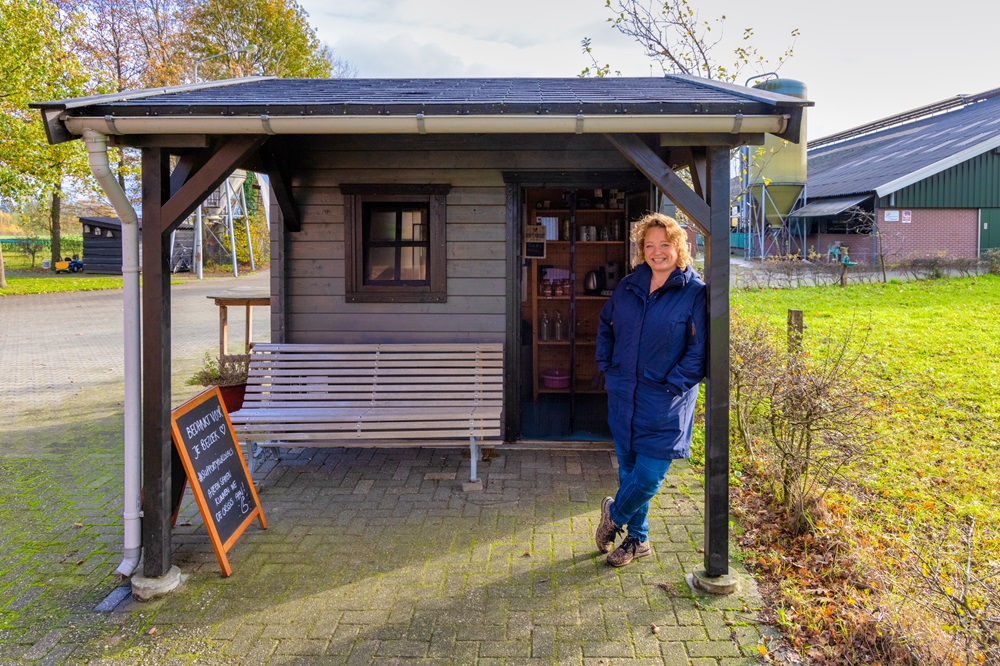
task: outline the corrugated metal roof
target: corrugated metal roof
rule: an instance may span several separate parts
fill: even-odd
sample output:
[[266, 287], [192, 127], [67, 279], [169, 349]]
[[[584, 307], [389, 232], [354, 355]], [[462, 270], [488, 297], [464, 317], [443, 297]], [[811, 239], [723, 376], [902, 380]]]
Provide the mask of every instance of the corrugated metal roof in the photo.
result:
[[1000, 145], [1000, 97], [994, 97], [961, 108], [836, 143], [808, 150], [808, 190], [810, 199], [876, 192], [880, 196], [896, 191]]
[[788, 215], [791, 217], [814, 217], [831, 216], [836, 215], [860, 203], [869, 197], [869, 195], [858, 196], [829, 199], [811, 202], [800, 208], [793, 211]]

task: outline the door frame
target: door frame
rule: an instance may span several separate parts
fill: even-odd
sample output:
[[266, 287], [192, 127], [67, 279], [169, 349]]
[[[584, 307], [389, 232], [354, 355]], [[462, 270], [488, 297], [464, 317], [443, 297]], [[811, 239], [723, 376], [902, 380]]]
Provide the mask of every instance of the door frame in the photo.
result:
[[649, 180], [637, 170], [614, 170], [606, 171], [583, 170], [570, 172], [504, 172], [506, 217], [506, 273], [508, 277], [506, 296], [506, 327], [504, 365], [504, 417], [502, 438], [505, 443], [521, 441], [521, 343], [521, 294], [523, 287], [523, 235], [525, 190], [536, 188], [595, 189], [621, 188], [627, 190], [652, 187]]

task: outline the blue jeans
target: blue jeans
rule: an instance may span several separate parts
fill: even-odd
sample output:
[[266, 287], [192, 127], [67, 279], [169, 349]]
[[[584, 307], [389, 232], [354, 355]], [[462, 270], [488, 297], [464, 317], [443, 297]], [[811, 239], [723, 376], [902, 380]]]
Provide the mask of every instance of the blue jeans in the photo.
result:
[[615, 442], [615, 450], [619, 467], [619, 487], [610, 510], [611, 520], [618, 526], [627, 525], [628, 535], [637, 538], [640, 542], [648, 540], [648, 512], [650, 500], [657, 494], [672, 461], [653, 458], [630, 451], [626, 451]]

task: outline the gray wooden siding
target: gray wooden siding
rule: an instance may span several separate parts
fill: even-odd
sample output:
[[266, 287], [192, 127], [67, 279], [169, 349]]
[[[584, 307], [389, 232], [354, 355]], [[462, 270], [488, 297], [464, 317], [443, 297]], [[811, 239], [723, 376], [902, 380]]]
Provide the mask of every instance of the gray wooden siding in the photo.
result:
[[[272, 338], [291, 342], [504, 341], [506, 332], [507, 242], [504, 171], [626, 170], [630, 167], [602, 137], [367, 137], [311, 137], [290, 142], [293, 195], [301, 211], [302, 231], [286, 234], [282, 266], [286, 318], [272, 317], [273, 329], [283, 323], [285, 331], [272, 330]], [[447, 199], [447, 303], [345, 303], [344, 202], [338, 186], [342, 183], [389, 184], [451, 184]], [[277, 251], [281, 233], [271, 235]]]

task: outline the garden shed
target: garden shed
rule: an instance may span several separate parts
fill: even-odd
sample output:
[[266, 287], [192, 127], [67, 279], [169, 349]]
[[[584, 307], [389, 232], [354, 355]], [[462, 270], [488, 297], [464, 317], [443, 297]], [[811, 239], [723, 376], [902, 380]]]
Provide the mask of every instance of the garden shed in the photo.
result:
[[[271, 295], [273, 343], [425, 342], [502, 344], [503, 353], [503, 442], [554, 447], [587, 433], [589, 414], [600, 413], [602, 387], [594, 378], [591, 326], [609, 285], [627, 269], [629, 223], [648, 210], [669, 201], [705, 236], [705, 276], [709, 286], [709, 365], [706, 392], [706, 570], [711, 577], [728, 573], [728, 409], [730, 150], [744, 144], [761, 144], [767, 132], [797, 143], [806, 100], [688, 76], [670, 75], [650, 78], [305, 80], [253, 78], [39, 103], [50, 142], [100, 135], [114, 145], [141, 149], [143, 197], [143, 387], [144, 563], [146, 576], [162, 576], [170, 566], [170, 292], [167, 255], [170, 233], [236, 168], [267, 174], [271, 188]], [[542, 422], [551, 418], [563, 424], [557, 432], [544, 432]]]
[[[83, 239], [83, 254], [84, 270], [90, 273], [122, 275], [122, 260], [121, 219], [106, 217], [79, 217]], [[194, 231], [191, 225], [186, 224], [178, 227], [173, 233], [170, 263], [171, 271], [176, 272], [177, 267], [184, 266], [190, 268], [192, 261], [192, 251], [194, 239]]]
[[83, 259], [86, 272], [92, 273], [121, 275], [122, 268], [121, 221], [116, 218], [102, 217], [80, 217], [83, 239]]

